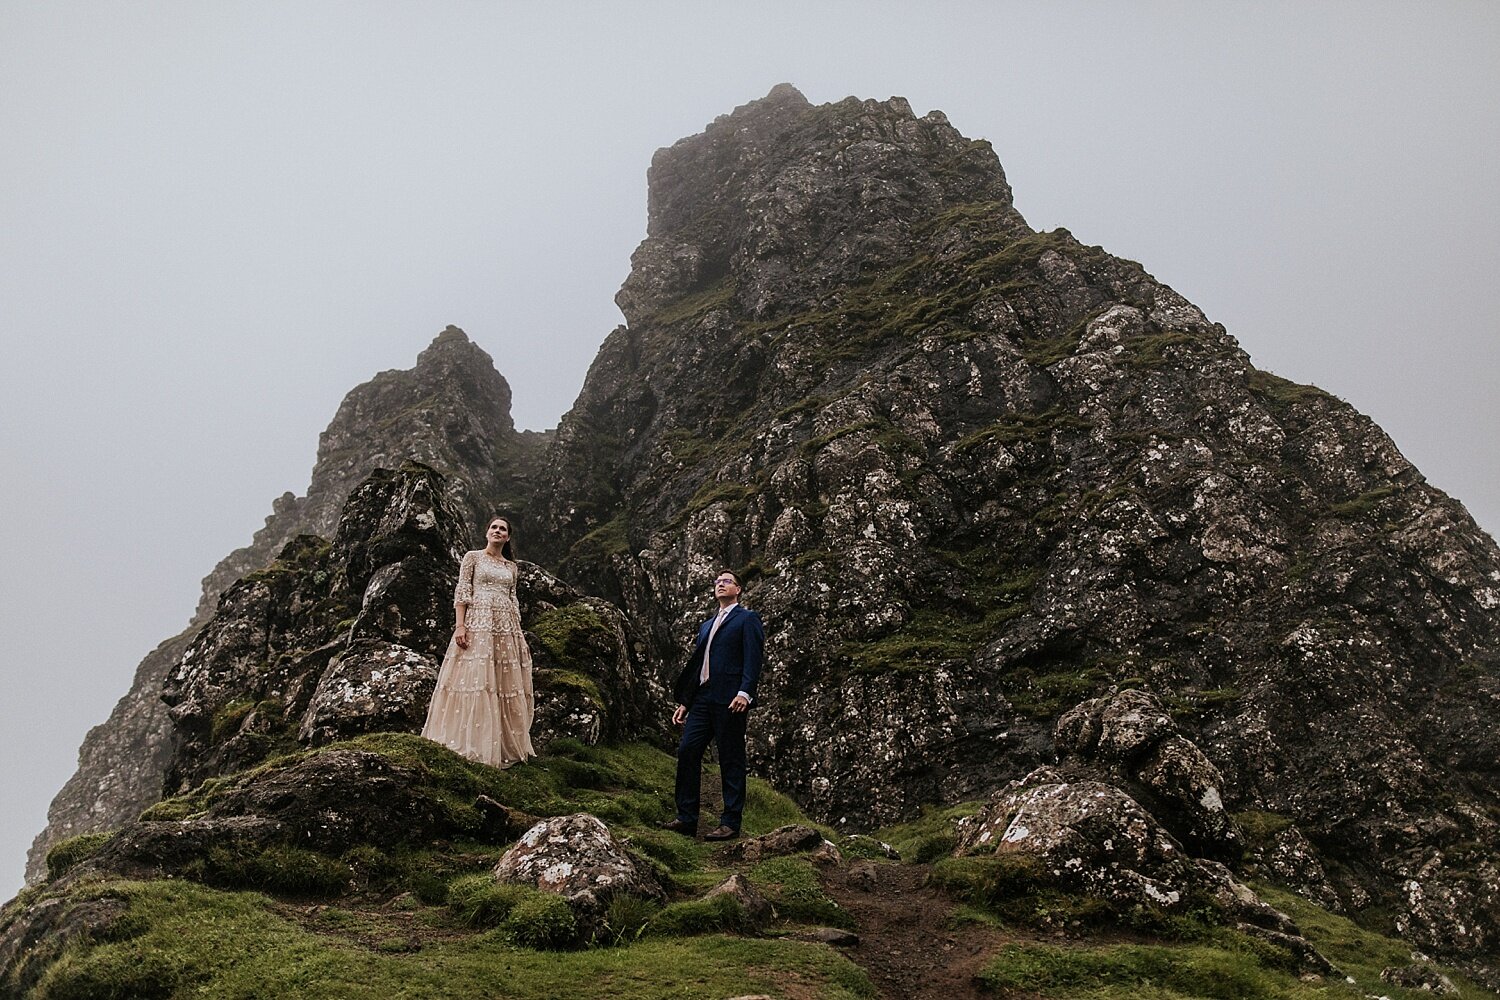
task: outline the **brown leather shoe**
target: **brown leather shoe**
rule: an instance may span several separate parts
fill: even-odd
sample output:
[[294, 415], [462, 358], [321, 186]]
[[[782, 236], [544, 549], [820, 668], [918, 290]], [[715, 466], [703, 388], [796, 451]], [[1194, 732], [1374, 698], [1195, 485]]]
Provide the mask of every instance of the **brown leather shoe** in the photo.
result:
[[659, 824], [661, 828], [670, 831], [675, 832], [690, 837], [695, 837], [697, 832], [696, 825], [690, 825], [677, 818]]
[[725, 841], [733, 839], [739, 836], [739, 831], [725, 825], [721, 825], [703, 835], [705, 840], [712, 841]]

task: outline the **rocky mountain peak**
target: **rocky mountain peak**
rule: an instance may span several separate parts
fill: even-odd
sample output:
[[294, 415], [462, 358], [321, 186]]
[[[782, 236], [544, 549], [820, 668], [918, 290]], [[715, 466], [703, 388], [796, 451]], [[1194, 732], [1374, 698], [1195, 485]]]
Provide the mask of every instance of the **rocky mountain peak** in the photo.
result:
[[450, 325], [436, 336], [411, 369], [385, 371], [348, 393], [320, 440], [316, 462], [305, 495], [288, 492], [273, 501], [271, 514], [249, 544], [228, 554], [204, 579], [202, 597], [189, 628], [148, 655], [138, 668], [129, 692], [118, 703], [108, 720], [90, 732], [80, 750], [78, 770], [50, 805], [47, 828], [38, 835], [28, 856], [28, 878], [39, 877], [47, 849], [63, 837], [117, 827], [160, 798], [164, 772], [170, 759], [172, 725], [160, 696], [167, 673], [217, 611], [221, 596], [246, 576], [265, 569], [299, 536], [334, 537], [345, 505], [354, 489], [375, 471], [415, 460], [444, 470], [444, 493], [464, 531], [502, 505], [513, 514], [521, 512], [528, 466], [549, 435], [516, 431], [511, 417], [511, 389], [486, 352], [473, 343], [461, 329]]
[[966, 140], [938, 113], [917, 119], [904, 97], [883, 102], [853, 98], [815, 108], [792, 86], [781, 83], [766, 96], [716, 120], [701, 133], [657, 152], [648, 173], [648, 237], [632, 258], [632, 272], [615, 300], [632, 324], [645, 319], [674, 298], [713, 287], [733, 296], [758, 318], [909, 255], [922, 225], [954, 206], [979, 202], [992, 205], [991, 221], [1006, 229], [1021, 227], [1003, 171], [988, 142]]

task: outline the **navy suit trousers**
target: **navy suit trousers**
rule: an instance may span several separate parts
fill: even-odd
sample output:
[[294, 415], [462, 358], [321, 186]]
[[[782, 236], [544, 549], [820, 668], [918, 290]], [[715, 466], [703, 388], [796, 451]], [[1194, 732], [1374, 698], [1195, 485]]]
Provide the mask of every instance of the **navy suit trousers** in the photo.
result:
[[719, 823], [736, 831], [740, 830], [746, 795], [747, 771], [745, 737], [749, 712], [732, 712], [726, 704], [708, 704], [707, 699], [699, 697], [688, 711], [677, 755], [675, 794], [678, 820], [695, 828], [698, 822], [702, 757], [710, 741], [717, 743], [721, 771], [724, 807]]

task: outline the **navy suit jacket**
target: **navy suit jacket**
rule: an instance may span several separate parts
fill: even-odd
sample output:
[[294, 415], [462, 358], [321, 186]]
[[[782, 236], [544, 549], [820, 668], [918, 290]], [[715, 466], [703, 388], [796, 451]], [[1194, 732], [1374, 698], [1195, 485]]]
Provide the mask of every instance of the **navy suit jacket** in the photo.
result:
[[700, 697], [707, 699], [706, 703], [728, 705], [741, 690], [754, 698], [763, 660], [764, 634], [761, 619], [757, 613], [737, 604], [732, 609], [715, 635], [709, 658], [710, 674], [707, 684], [700, 685], [699, 680], [708, 638], [717, 614], [700, 625], [694, 650], [677, 681], [674, 692], [677, 703], [690, 706]]

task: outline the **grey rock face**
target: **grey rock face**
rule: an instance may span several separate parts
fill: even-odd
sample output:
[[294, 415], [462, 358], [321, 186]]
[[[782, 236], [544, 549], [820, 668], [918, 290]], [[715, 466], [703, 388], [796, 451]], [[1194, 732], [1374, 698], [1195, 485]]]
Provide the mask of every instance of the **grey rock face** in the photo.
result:
[[437, 680], [438, 664], [431, 658], [401, 645], [377, 642], [360, 644], [335, 657], [320, 679], [299, 725], [298, 740], [310, 744], [326, 743], [363, 732], [419, 730], [426, 719], [426, 709]]
[[782, 87], [657, 155], [650, 170], [651, 224], [619, 299], [629, 323], [610, 334], [544, 462], [537, 503], [546, 560], [621, 606], [642, 629], [667, 675], [684, 656], [720, 565], [746, 571], [746, 601], [767, 621], [768, 663], [750, 733], [755, 768], [822, 819], [859, 829], [912, 815], [922, 803], [981, 796], [1055, 758], [1054, 728], [1063, 712], [1114, 687], [1153, 693], [1165, 715], [1112, 718], [1098, 764], [1130, 769], [1141, 795], [1198, 803], [1214, 787], [1223, 808], [1163, 819], [1232, 856], [1232, 828], [1213, 819], [1250, 808], [1292, 819], [1321, 855], [1341, 862], [1338, 894], [1406, 912], [1402, 925], [1431, 947], [1492, 948], [1477, 936], [1442, 932], [1420, 912], [1495, 935], [1488, 855], [1453, 854], [1451, 843], [1499, 844], [1500, 736], [1492, 722], [1500, 680], [1500, 552], [1457, 503], [1429, 486], [1374, 423], [1330, 395], [1257, 370], [1227, 331], [1141, 268], [1059, 231], [1033, 233], [1018, 215], [994, 155], [933, 115], [918, 120], [901, 101], [810, 105]]
[[[377, 470], [350, 494], [332, 542], [305, 535], [288, 544], [275, 564], [231, 587], [163, 684], [162, 697], [171, 707], [175, 750], [167, 772], [167, 791], [178, 795], [207, 777], [237, 772], [274, 754], [372, 731], [420, 731], [453, 623], [452, 597], [459, 561], [467, 546], [463, 516], [445, 489], [445, 476], [411, 462], [396, 472]], [[523, 564], [519, 596], [529, 644], [538, 653], [534, 685], [543, 716], [532, 737], [538, 747], [560, 735], [595, 742], [660, 713], [661, 689], [641, 677], [622, 615], [604, 601], [585, 598], [532, 564]]]
[[493, 872], [498, 880], [526, 884], [561, 895], [580, 916], [599, 915], [614, 896], [624, 894], [656, 899], [664, 898], [664, 892], [650, 868], [640, 863], [617, 841], [604, 823], [586, 812], [544, 820], [531, 827], [501, 859]]
[[266, 566], [287, 543], [300, 534], [332, 537], [349, 493], [373, 471], [415, 461], [445, 471], [448, 494], [468, 526], [502, 511], [518, 514], [527, 457], [545, 437], [516, 431], [510, 414], [511, 392], [507, 382], [494, 368], [489, 356], [456, 327], [449, 326], [420, 354], [413, 369], [386, 371], [348, 393], [319, 441], [318, 454], [306, 494], [300, 497], [287, 493], [273, 504], [273, 513], [248, 547], [231, 552], [205, 580], [199, 618], [211, 612], [221, 593], [239, 579]]

